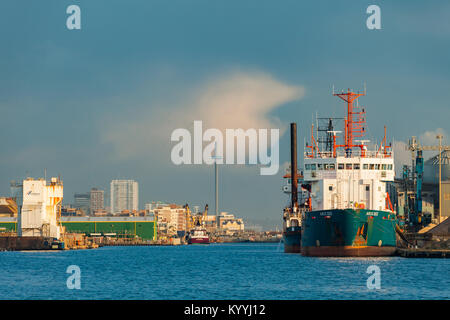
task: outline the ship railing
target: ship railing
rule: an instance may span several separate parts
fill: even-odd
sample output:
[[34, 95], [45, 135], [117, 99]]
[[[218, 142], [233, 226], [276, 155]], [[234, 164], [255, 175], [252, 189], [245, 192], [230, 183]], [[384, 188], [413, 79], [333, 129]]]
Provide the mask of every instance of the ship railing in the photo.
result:
[[289, 218], [297, 218], [301, 217], [302, 212], [302, 208], [300, 208], [300, 210], [296, 212], [291, 212], [293, 211], [287, 210], [290, 208], [285, 208], [283, 213], [284, 217]]
[[[384, 152], [374, 151], [365, 151], [363, 155], [360, 151], [356, 150], [357, 151], [353, 150], [352, 155], [352, 157], [371, 158], [383, 159], [388, 158], [393, 158], [394, 154], [392, 150]], [[305, 151], [304, 153], [304, 157], [307, 158], [325, 159], [339, 157], [347, 157], [347, 153], [343, 150], [339, 150], [335, 152], [335, 154], [332, 152], [316, 152], [312, 153], [309, 151]]]

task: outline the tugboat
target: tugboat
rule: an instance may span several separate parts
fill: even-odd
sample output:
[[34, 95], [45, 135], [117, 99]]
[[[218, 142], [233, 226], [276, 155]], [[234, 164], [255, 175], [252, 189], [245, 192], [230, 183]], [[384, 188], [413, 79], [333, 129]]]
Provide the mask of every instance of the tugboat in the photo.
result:
[[303, 182], [309, 186], [309, 195], [311, 210], [302, 214], [301, 254], [307, 256], [329, 257], [334, 256], [362, 256], [366, 257], [394, 255], [396, 248], [396, 229], [398, 221], [386, 188], [386, 183], [394, 180], [394, 156], [391, 144], [387, 145], [385, 127], [383, 140], [379, 146], [375, 146], [369, 151], [368, 140], [354, 140], [357, 138], [362, 139], [365, 134], [365, 111], [358, 103], [358, 98], [366, 94], [349, 90], [334, 94], [347, 103], [347, 116], [344, 120], [344, 135], [341, 140], [337, 135], [340, 131], [333, 130], [333, 118], [328, 118], [325, 126], [318, 126], [317, 131], [325, 135], [325, 139], [319, 136], [317, 141], [314, 136], [314, 124], [311, 131], [311, 144], [306, 146], [304, 161]]
[[[309, 205], [308, 200], [304, 201], [305, 197], [302, 196], [299, 205], [298, 196], [298, 181], [302, 178], [302, 174], [297, 170], [297, 132], [296, 123], [291, 123], [290, 130], [291, 128], [291, 164], [283, 178], [288, 179], [287, 184], [283, 188], [283, 192], [290, 194], [290, 204], [283, 209], [283, 231], [284, 253], [301, 253], [302, 212], [309, 210]], [[303, 195], [305, 190], [308, 186], [301, 185], [302, 189], [301, 194]]]
[[210, 243], [208, 234], [205, 228], [201, 225], [199, 220], [198, 219], [195, 228], [189, 232], [188, 237], [188, 244], [208, 244]]

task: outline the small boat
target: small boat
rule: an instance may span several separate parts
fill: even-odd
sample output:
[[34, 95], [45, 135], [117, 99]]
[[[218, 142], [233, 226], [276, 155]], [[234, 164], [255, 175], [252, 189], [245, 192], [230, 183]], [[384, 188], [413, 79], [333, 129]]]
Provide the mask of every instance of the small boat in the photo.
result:
[[199, 222], [197, 222], [197, 224], [194, 229], [189, 232], [188, 237], [188, 244], [209, 244], [210, 242], [209, 236], [205, 228], [201, 226]]

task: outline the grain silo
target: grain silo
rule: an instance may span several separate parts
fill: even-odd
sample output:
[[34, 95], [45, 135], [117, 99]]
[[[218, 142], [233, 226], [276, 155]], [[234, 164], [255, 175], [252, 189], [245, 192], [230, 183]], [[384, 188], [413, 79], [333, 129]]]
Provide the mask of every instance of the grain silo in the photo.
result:
[[[437, 184], [439, 183], [439, 154], [425, 161], [424, 170], [424, 174], [423, 179], [424, 183]], [[445, 150], [447, 151], [442, 151], [441, 156], [441, 180], [444, 181], [450, 180], [450, 150]]]

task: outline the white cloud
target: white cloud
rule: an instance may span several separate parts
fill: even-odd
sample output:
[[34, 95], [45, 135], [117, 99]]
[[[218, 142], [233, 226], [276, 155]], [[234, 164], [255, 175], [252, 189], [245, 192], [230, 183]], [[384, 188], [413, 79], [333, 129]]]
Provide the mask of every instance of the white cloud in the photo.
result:
[[411, 151], [408, 150], [408, 144], [402, 141], [395, 141], [393, 144], [396, 174], [398, 176], [400, 176], [402, 172], [403, 165], [411, 165], [412, 156], [411, 155]]
[[193, 106], [193, 111], [196, 116], [204, 121], [208, 126], [220, 129], [231, 128], [272, 128], [280, 126], [279, 120], [269, 116], [270, 112], [279, 106], [290, 101], [297, 100], [303, 96], [304, 91], [303, 87], [287, 85], [275, 79], [271, 76], [260, 72], [256, 73], [252, 73], [236, 72], [216, 79], [206, 86], [201, 88]]
[[278, 107], [288, 102], [300, 99], [304, 94], [304, 88], [300, 86], [288, 85], [263, 72], [249, 72], [237, 71], [211, 78], [200, 85], [192, 88], [174, 102], [172, 97], [167, 97], [167, 103], [150, 104], [145, 111], [135, 111], [132, 105], [126, 108], [138, 115], [134, 117], [124, 116], [115, 117], [104, 131], [102, 137], [103, 142], [111, 144], [114, 150], [113, 156], [117, 159], [122, 159], [134, 158], [151, 154], [160, 154], [166, 162], [170, 156], [170, 136], [172, 131], [177, 128], [185, 128], [192, 131], [193, 120], [203, 120], [203, 131], [207, 128], [216, 128], [222, 130], [229, 128], [237, 129], [260, 128], [279, 128], [281, 124], [280, 120], [269, 114]]
[[448, 141], [448, 135], [445, 130], [441, 128], [437, 128], [437, 129], [431, 131], [427, 131], [420, 135], [419, 138], [421, 145], [438, 145], [440, 140], [436, 139], [437, 135], [443, 135], [442, 143], [446, 145], [446, 141]]
[[[403, 165], [412, 165], [412, 155], [411, 151], [409, 151], [407, 142], [399, 141], [395, 141], [393, 146], [394, 150], [396, 171], [397, 176], [401, 175]], [[443, 135], [443, 145], [447, 144], [446, 141], [448, 141], [448, 136], [447, 131], [441, 128], [438, 128], [434, 130], [426, 131], [419, 135], [418, 142], [423, 146], [437, 146], [439, 142], [435, 137], [439, 134]], [[425, 159], [428, 158], [426, 153], [424, 155]], [[414, 158], [416, 155], [414, 153]]]

